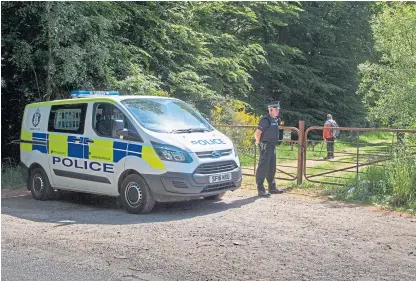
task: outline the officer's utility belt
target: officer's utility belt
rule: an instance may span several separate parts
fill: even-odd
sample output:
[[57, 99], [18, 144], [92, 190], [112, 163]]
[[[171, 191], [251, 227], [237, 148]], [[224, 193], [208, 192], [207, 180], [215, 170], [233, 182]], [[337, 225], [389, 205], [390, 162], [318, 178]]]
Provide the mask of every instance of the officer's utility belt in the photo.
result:
[[269, 147], [276, 146], [276, 144], [272, 143], [265, 142], [261, 142], [260, 141], [259, 146], [261, 150], [266, 150], [268, 146]]
[[277, 144], [273, 142], [261, 141], [260, 141], [259, 145], [262, 144], [266, 146], [276, 146]]
[[265, 150], [267, 147], [267, 143], [263, 142], [261, 142], [257, 145], [259, 145], [260, 150]]

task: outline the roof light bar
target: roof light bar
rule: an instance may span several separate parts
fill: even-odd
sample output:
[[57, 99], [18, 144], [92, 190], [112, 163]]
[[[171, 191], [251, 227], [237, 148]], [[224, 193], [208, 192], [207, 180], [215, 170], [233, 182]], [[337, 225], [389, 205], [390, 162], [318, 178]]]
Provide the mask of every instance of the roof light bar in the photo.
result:
[[71, 93], [71, 97], [74, 98], [78, 98], [96, 96], [119, 96], [120, 94], [119, 92], [115, 91], [94, 91], [76, 90], [72, 90]]

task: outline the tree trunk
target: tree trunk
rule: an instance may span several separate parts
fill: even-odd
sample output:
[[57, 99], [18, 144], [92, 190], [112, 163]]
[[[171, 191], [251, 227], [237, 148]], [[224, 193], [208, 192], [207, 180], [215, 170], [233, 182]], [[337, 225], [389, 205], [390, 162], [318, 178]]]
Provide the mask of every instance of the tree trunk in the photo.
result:
[[52, 59], [52, 54], [51, 33], [51, 24], [50, 5], [51, 5], [49, 1], [46, 2], [47, 16], [47, 31], [48, 51], [48, 56], [47, 71], [46, 92], [46, 96], [44, 96], [44, 99], [48, 101], [50, 98], [52, 93], [51, 78], [51, 66], [53, 58]]

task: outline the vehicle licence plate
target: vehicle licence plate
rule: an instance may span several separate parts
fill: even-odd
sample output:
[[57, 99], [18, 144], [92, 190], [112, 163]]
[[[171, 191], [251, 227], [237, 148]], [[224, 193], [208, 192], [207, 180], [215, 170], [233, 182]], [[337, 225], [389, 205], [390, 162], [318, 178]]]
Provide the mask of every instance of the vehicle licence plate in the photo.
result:
[[219, 182], [228, 181], [232, 179], [232, 177], [231, 173], [223, 173], [225, 174], [221, 174], [211, 175], [209, 181], [211, 183]]

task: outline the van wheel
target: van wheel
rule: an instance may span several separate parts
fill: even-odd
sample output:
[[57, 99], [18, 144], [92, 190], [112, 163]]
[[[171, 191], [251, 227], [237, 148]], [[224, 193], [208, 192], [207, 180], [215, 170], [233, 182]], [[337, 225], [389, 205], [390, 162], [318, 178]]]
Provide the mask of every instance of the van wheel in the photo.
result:
[[155, 201], [151, 194], [149, 187], [145, 180], [140, 176], [136, 174], [131, 174], [124, 179], [121, 185], [120, 196], [121, 202], [125, 209], [130, 213], [138, 214], [142, 214], [147, 213], [151, 211], [155, 203]]
[[225, 192], [215, 195], [206, 197], [203, 198], [206, 200], [215, 200], [213, 201], [217, 200], [221, 200], [221, 199], [225, 194]]
[[53, 189], [50, 184], [49, 180], [45, 172], [42, 168], [36, 168], [31, 171], [30, 175], [30, 190], [33, 197], [38, 200], [47, 200], [53, 198]]

